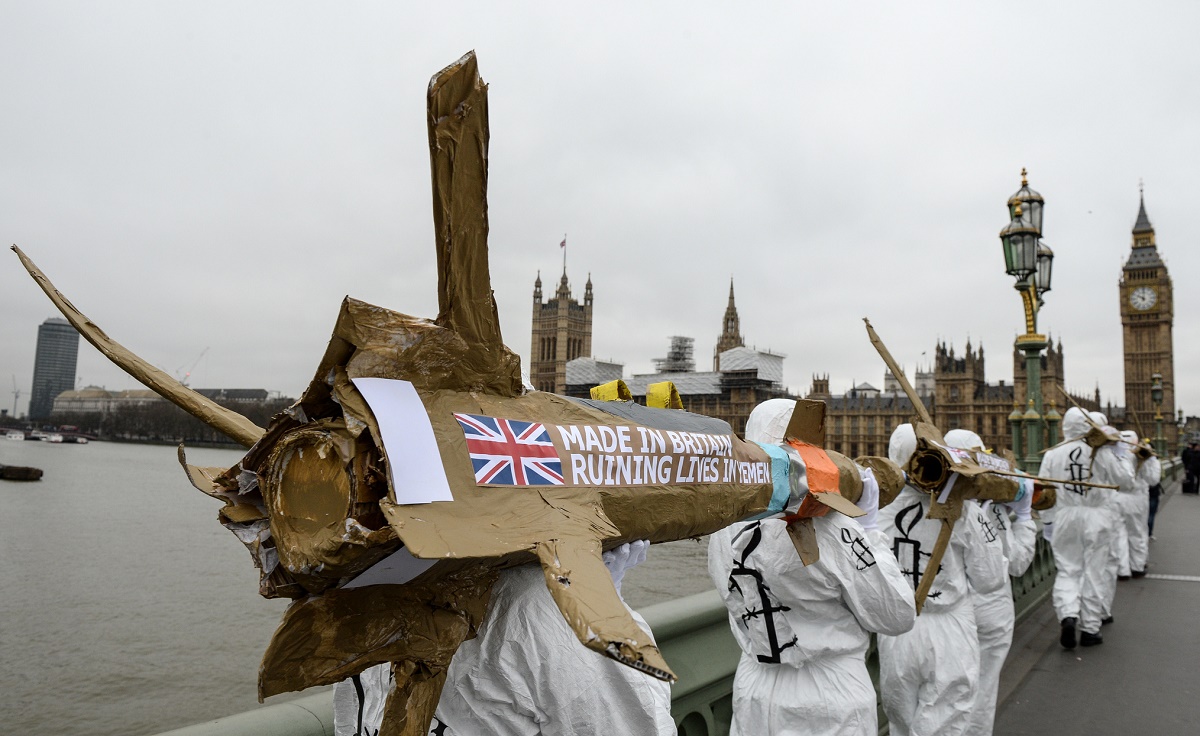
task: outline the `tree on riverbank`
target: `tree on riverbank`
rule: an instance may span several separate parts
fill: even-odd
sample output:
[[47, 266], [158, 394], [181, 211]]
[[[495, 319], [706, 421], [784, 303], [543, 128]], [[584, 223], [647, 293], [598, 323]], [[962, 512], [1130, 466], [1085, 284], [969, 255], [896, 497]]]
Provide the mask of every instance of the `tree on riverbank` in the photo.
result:
[[[82, 412], [55, 414], [53, 419], [59, 426], [75, 425], [81, 433], [97, 435], [100, 439], [133, 441], [202, 443], [207, 444], [231, 444], [229, 438], [165, 400], [158, 400], [149, 403], [120, 407], [108, 413]], [[217, 401], [222, 405], [246, 417], [259, 426], [266, 427], [271, 417], [289, 407], [295, 400], [290, 397], [257, 401]]]

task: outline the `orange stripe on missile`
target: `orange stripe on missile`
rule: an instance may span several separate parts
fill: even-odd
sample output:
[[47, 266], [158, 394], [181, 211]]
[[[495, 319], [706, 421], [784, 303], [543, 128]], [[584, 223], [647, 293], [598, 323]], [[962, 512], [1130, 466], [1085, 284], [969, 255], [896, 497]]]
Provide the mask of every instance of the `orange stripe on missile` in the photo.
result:
[[825, 493], [840, 493], [839, 483], [840, 475], [837, 467], [822, 448], [799, 440], [789, 438], [786, 443], [798, 452], [805, 464], [807, 482], [809, 493], [802, 502], [796, 514], [784, 518], [788, 522], [800, 518], [822, 517], [829, 511], [829, 507], [816, 499], [814, 494]]

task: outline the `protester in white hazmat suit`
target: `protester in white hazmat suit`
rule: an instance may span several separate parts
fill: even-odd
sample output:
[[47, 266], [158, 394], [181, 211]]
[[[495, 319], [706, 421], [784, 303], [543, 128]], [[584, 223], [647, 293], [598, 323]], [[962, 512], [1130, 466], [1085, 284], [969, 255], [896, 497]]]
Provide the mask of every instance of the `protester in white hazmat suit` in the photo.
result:
[[[730, 626], [742, 651], [733, 687], [733, 715], [731, 736], [875, 736], [878, 732], [876, 694], [864, 662], [871, 632], [898, 634], [911, 628], [916, 617], [912, 596], [876, 523], [879, 490], [873, 474], [863, 468], [863, 493], [857, 505], [868, 513], [857, 521], [833, 511], [813, 520], [819, 547], [819, 560], [804, 567], [782, 519], [739, 522], [709, 537], [709, 573], [729, 610]], [[781, 444], [795, 401], [777, 399], [758, 405], [747, 420], [746, 439], [768, 445]]]
[[[535, 563], [503, 570], [491, 594], [486, 616], [475, 638], [464, 642], [453, 657], [429, 736], [568, 736], [574, 734], [643, 734], [661, 736], [677, 733], [670, 711], [670, 686], [583, 646], [562, 616], [546, 587], [543, 570]], [[389, 665], [384, 664], [334, 686], [335, 732], [337, 736], [376, 736], [380, 725], [384, 703], [392, 685]], [[603, 554], [618, 590], [625, 572], [645, 559], [646, 541], [620, 546]], [[640, 626], [649, 633], [647, 624], [636, 612], [630, 611]]]
[[1100, 411], [1087, 412], [1093, 423], [1101, 427], [1106, 435], [1114, 441], [1111, 447], [1113, 454], [1129, 469], [1130, 479], [1127, 483], [1123, 483], [1118, 491], [1110, 494], [1107, 504], [1107, 509], [1110, 516], [1110, 525], [1107, 531], [1110, 544], [1106, 570], [1103, 580], [1102, 626], [1113, 622], [1112, 609], [1114, 604], [1118, 579], [1129, 579], [1129, 550], [1128, 537], [1123, 518], [1121, 496], [1127, 492], [1133, 492], [1135, 488], [1133, 477], [1135, 470], [1132, 448], [1127, 443], [1119, 442], [1120, 434], [1118, 430], [1107, 423], [1107, 417]]
[[[1010, 583], [988, 594], [972, 590], [980, 652], [980, 673], [967, 734], [974, 736], [991, 736], [993, 729], [1000, 674], [1012, 642], [1015, 620], [1015, 611]], [[1017, 500], [1007, 504], [969, 501], [964, 508], [964, 520], [976, 522], [989, 548], [1004, 558], [1009, 577], [1025, 574], [1033, 558], [1036, 544], [1036, 526], [1032, 519], [1033, 480], [1021, 480], [1021, 493]], [[977, 434], [968, 430], [956, 429], [945, 433], [946, 444], [956, 448], [984, 451], [983, 442]], [[1015, 520], [1009, 517], [1010, 511], [1015, 514]]]
[[[1151, 456], [1143, 460], [1136, 456], [1136, 452], [1131, 452], [1127, 457], [1128, 462], [1133, 463], [1135, 469], [1134, 492], [1117, 495], [1128, 540], [1128, 567], [1121, 570], [1121, 574], [1136, 577], [1144, 576], [1148, 557], [1149, 537], [1148, 517], [1149, 513], [1149, 487], [1161, 481], [1161, 465], [1157, 456]], [[1131, 430], [1125, 430], [1120, 433], [1121, 439], [1135, 447], [1139, 439], [1137, 433]]]
[[[1079, 643], [1089, 646], [1103, 642], [1099, 630], [1104, 617], [1106, 576], [1110, 572], [1109, 559], [1112, 542], [1112, 517], [1109, 511], [1115, 490], [1092, 488], [1065, 482], [1058, 485], [1056, 506], [1042, 514], [1044, 520], [1052, 521], [1050, 540], [1057, 568], [1053, 591], [1053, 603], [1061, 625], [1060, 643], [1069, 650], [1077, 645], [1077, 629], [1081, 631]], [[1132, 487], [1132, 474], [1128, 466], [1121, 461], [1112, 443], [1093, 450], [1084, 439], [1090, 425], [1081, 408], [1073, 407], [1064, 414], [1062, 426], [1065, 442], [1046, 451], [1038, 473], [1041, 477]]]
[[[990, 553], [978, 524], [961, 518], [955, 525], [937, 575], [913, 630], [899, 636], [879, 636], [880, 682], [883, 706], [895, 736], [955, 736], [968, 733], [975, 692], [979, 679], [980, 652], [971, 589], [986, 595], [1007, 586], [1007, 566], [1002, 555]], [[880, 529], [892, 539], [892, 548], [909, 585], [915, 592], [944, 522], [926, 518], [931, 500], [929, 495], [907, 484], [893, 502], [880, 511]], [[888, 456], [903, 468], [917, 447], [913, 426], [905, 423], [892, 432]]]

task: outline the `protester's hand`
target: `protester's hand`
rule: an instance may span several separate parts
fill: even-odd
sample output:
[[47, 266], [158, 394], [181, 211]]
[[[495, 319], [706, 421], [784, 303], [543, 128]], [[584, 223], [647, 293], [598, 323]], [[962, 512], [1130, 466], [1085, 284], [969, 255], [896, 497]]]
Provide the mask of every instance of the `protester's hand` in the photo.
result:
[[645, 560], [649, 544], [649, 540], [637, 540], [633, 542], [623, 544], [602, 554], [602, 558], [612, 577], [614, 586], [619, 594], [621, 592], [621, 585], [625, 573]]
[[1018, 499], [1006, 504], [1015, 514], [1018, 521], [1029, 521], [1032, 517], [1032, 502], [1034, 493], [1033, 480], [1023, 478], [1018, 480], [1022, 487], [1022, 493]]
[[867, 532], [879, 529], [877, 520], [878, 512], [880, 491], [878, 483], [872, 470], [868, 468], [860, 469], [863, 487], [862, 493], [856, 505], [865, 512], [862, 517], [858, 517], [858, 521]]

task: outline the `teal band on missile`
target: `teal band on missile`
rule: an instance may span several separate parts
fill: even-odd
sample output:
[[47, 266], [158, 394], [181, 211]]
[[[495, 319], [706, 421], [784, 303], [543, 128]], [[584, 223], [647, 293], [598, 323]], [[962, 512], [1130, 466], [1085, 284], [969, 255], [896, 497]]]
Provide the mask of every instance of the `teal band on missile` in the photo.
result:
[[754, 442], [767, 453], [771, 460], [771, 473], [773, 489], [769, 507], [767, 511], [755, 517], [757, 519], [766, 518], [785, 511], [788, 505], [791, 495], [791, 486], [789, 476], [791, 463], [791, 459], [782, 446]]

